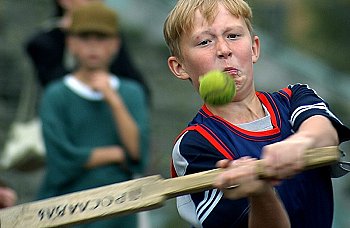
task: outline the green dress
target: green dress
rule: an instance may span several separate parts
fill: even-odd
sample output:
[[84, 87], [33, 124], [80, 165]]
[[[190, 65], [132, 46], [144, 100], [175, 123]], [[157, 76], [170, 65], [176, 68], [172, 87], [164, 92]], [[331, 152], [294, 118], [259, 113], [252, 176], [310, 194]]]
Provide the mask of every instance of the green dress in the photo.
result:
[[[112, 145], [122, 145], [110, 107], [103, 99], [102, 94], [95, 92], [82, 84], [71, 75], [67, 75], [65, 78], [50, 85], [44, 92], [40, 107], [40, 116], [42, 123], [43, 136], [46, 149], [46, 173], [38, 197], [42, 199], [129, 180], [136, 174], [142, 174], [147, 162], [149, 142], [149, 112], [145, 95], [140, 85], [133, 81], [111, 76], [111, 84], [118, 91], [130, 113], [137, 123], [140, 133], [141, 162], [136, 164], [128, 159], [127, 165], [111, 164], [88, 170], [84, 167], [93, 149], [97, 147]], [[132, 215], [103, 220], [93, 223], [84, 225], [83, 227], [136, 227], [136, 216]], [[46, 219], [52, 219], [61, 213], [48, 209], [42, 215]]]

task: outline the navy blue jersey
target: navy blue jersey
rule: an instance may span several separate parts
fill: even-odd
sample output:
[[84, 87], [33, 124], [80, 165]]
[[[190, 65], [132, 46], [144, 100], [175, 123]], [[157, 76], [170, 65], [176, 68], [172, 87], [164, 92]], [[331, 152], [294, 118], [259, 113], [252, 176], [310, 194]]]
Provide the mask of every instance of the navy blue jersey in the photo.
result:
[[[303, 121], [312, 116], [319, 115], [327, 117], [333, 124], [337, 131], [341, 141], [349, 140], [350, 130], [341, 123], [330, 111], [327, 103], [318, 96], [315, 91], [311, 89], [306, 85], [295, 84], [274, 93], [258, 92], [256, 94], [261, 102], [266, 108], [271, 118], [272, 129], [258, 132], [248, 131], [230, 123], [221, 117], [213, 115], [204, 105], [188, 126], [177, 138], [173, 149], [172, 160], [172, 177], [180, 176], [216, 168], [216, 162], [223, 159], [235, 159], [245, 156], [260, 158], [262, 149], [266, 145], [281, 141], [297, 131]], [[333, 215], [333, 194], [329, 167], [324, 167], [303, 172], [290, 179], [285, 180], [276, 188], [287, 210], [293, 227], [301, 228], [305, 227], [310, 228], [331, 227]], [[233, 200], [223, 198], [223, 193], [216, 189], [204, 192], [178, 197], [177, 204], [180, 215], [196, 227], [247, 227], [249, 207], [247, 199]]]

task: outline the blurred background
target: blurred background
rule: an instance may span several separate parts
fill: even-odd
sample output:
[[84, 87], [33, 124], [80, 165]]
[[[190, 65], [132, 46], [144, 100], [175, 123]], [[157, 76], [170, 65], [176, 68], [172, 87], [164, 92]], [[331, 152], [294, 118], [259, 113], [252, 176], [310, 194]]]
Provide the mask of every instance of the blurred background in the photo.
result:
[[[260, 36], [262, 45], [262, 55], [255, 67], [255, 77], [257, 89], [271, 91], [284, 87], [290, 83], [306, 83], [316, 90], [318, 94], [329, 102], [333, 111], [345, 124], [350, 125], [350, 13], [350, 0], [296, 0], [290, 1], [268, 0], [248, 0], [253, 10], [256, 33]], [[118, 11], [122, 22], [122, 26], [133, 61], [142, 72], [151, 89], [152, 99], [151, 105], [152, 121], [150, 164], [147, 175], [160, 174], [165, 178], [169, 178], [169, 163], [174, 139], [193, 117], [202, 104], [198, 96], [187, 81], [181, 81], [172, 76], [167, 67], [168, 50], [163, 39], [162, 28], [166, 16], [177, 0], [106, 0], [107, 4]], [[28, 38], [41, 28], [54, 13], [53, 0], [0, 0], [0, 148], [2, 148], [11, 137], [11, 130], [14, 122], [27, 122], [36, 117], [38, 101], [40, 97], [41, 89], [35, 77], [30, 61], [24, 50], [24, 44]], [[0, 169], [0, 178], [17, 191], [19, 196], [19, 203], [32, 201], [43, 173], [43, 166], [36, 166], [37, 161], [29, 158], [8, 169]], [[334, 180], [335, 198], [335, 215], [334, 228], [350, 227], [350, 218], [347, 214], [350, 208], [350, 175]], [[177, 214], [175, 207], [175, 200], [171, 199], [163, 207], [146, 213], [149, 227], [189, 227]], [[350, 153], [349, 144], [344, 144], [341, 148]]]

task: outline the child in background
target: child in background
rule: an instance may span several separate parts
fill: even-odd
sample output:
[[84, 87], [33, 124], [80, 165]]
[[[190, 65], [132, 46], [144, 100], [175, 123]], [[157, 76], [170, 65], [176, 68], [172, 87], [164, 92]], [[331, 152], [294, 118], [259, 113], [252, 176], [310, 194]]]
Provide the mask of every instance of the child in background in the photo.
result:
[[[71, 18], [73, 10], [79, 7], [92, 2], [103, 2], [103, 0], [53, 0], [55, 7], [55, 17], [51, 23], [49, 29], [41, 30], [31, 37], [25, 44], [26, 50], [33, 63], [38, 79], [42, 87], [44, 88], [53, 81], [60, 79], [64, 75], [72, 71], [72, 61], [66, 47], [66, 42], [67, 30], [71, 24], [72, 18]], [[135, 66], [130, 57], [127, 47], [126, 40], [122, 38], [122, 41], [119, 50], [119, 54], [114, 57], [109, 67], [111, 73], [137, 81], [143, 87], [150, 103], [150, 90], [143, 76]]]
[[[40, 108], [40, 116], [42, 123], [43, 135], [47, 153], [47, 172], [39, 196], [41, 198], [47, 198], [64, 194], [129, 180], [136, 174], [142, 174], [145, 167], [148, 150], [149, 118], [146, 96], [141, 86], [136, 82], [122, 78], [109, 72], [109, 66], [113, 57], [118, 54], [120, 43], [118, 32], [118, 21], [115, 12], [97, 1], [80, 7], [73, 11], [71, 25], [68, 31], [67, 43], [69, 50], [76, 60], [77, 64], [74, 71], [48, 86], [43, 95]], [[81, 227], [136, 227], [136, 214], [122, 217], [103, 220], [91, 224], [81, 225]]]

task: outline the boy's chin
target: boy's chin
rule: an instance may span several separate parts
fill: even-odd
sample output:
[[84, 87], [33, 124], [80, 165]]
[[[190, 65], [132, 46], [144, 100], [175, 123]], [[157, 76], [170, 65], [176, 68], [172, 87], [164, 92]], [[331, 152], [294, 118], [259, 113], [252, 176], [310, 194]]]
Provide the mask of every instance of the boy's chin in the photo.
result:
[[106, 69], [104, 66], [98, 65], [87, 65], [82, 68], [86, 69], [88, 71], [98, 71]]

